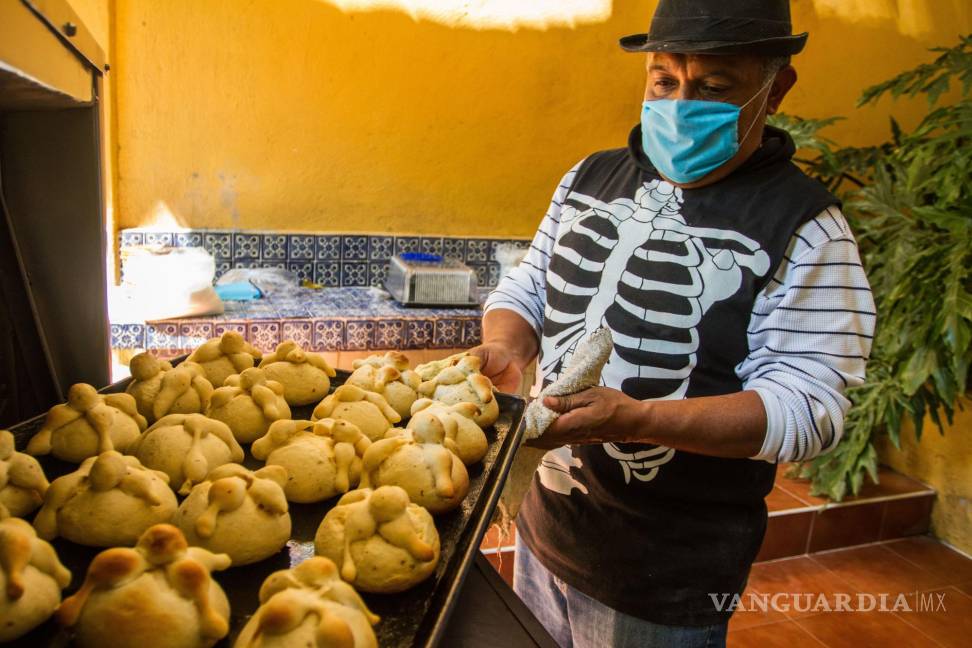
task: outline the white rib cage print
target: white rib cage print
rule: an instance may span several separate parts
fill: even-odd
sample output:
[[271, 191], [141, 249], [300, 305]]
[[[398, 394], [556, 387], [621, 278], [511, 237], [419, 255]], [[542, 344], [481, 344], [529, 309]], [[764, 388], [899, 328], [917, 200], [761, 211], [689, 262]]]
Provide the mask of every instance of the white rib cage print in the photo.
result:
[[[602, 376], [602, 385], [623, 390], [641, 399], [683, 399], [697, 361], [699, 323], [712, 304], [730, 297], [741, 287], [744, 270], [763, 277], [769, 270], [770, 258], [754, 240], [732, 230], [690, 227], [680, 213], [683, 200], [681, 189], [659, 179], [639, 187], [633, 199], [620, 199], [607, 203], [572, 192], [562, 209], [559, 234], [547, 264], [545, 321], [540, 370], [547, 380], [554, 380], [580, 341], [602, 325], [610, 328], [616, 344]], [[661, 445], [630, 453], [617, 444], [604, 444], [605, 453], [618, 461], [625, 481], [651, 481], [676, 452]]]

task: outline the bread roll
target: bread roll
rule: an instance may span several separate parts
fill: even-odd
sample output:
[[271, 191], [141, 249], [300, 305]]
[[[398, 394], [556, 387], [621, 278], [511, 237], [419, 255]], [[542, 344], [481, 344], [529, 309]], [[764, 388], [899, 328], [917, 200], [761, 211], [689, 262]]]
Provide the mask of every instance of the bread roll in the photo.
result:
[[56, 619], [73, 633], [75, 644], [83, 648], [208, 648], [228, 634], [230, 609], [225, 593], [209, 572], [230, 567], [230, 558], [224, 554], [214, 554], [202, 548], [188, 546], [181, 532], [174, 526], [161, 524], [152, 527], [143, 534], [134, 548], [110, 548], [98, 554], [89, 566], [85, 580], [78, 592], [63, 601], [56, 613]]
[[194, 486], [188, 496], [179, 507], [173, 522], [183, 533], [190, 544], [229, 555], [235, 566], [258, 562], [278, 552], [291, 537], [291, 519], [283, 489], [287, 476], [287, 470], [279, 466], [267, 466], [253, 473], [239, 464], [227, 464], [214, 469], [204, 481]]
[[410, 409], [417, 397], [417, 390], [421, 380], [415, 372], [410, 370], [407, 357], [400, 352], [391, 351], [381, 355], [374, 355], [353, 362], [354, 371], [345, 383], [382, 395], [403, 420], [410, 415]]
[[136, 457], [123, 455], [113, 450], [84, 461], [78, 469], [55, 480], [47, 492], [43, 506], [36, 516], [34, 524], [40, 536], [46, 540], [60, 536], [78, 544], [100, 547], [133, 545], [145, 530], [156, 524], [170, 521], [178, 506], [165, 474], [145, 468]]
[[161, 361], [149, 352], [143, 352], [133, 357], [130, 364], [133, 379], [125, 391], [135, 399], [138, 410], [150, 424], [168, 414], [204, 413], [213, 392], [213, 386], [206, 377], [203, 368], [197, 363], [186, 361], [174, 368], [169, 362]]
[[330, 387], [330, 379], [337, 374], [321, 354], [302, 350], [293, 340], [281, 342], [272, 354], [263, 357], [259, 366], [270, 380], [278, 381], [284, 388], [284, 397], [290, 406], [301, 406], [319, 403], [327, 394]]
[[289, 648], [297, 646], [313, 646], [319, 648], [377, 648], [377, 641], [372, 626], [380, 619], [370, 611], [352, 586], [341, 580], [336, 565], [329, 558], [314, 556], [291, 569], [274, 572], [264, 582], [260, 591], [260, 607], [242, 630], [235, 644], [234, 648]]
[[41, 504], [49, 485], [48, 481], [40, 464], [35, 458], [15, 450], [15, 439], [12, 433], [6, 430], [0, 430], [0, 520], [9, 516], [23, 517], [35, 511]]
[[170, 486], [180, 494], [187, 495], [194, 484], [203, 481], [211, 470], [226, 463], [240, 463], [244, 457], [243, 451], [226, 424], [199, 414], [165, 416], [144, 432], [130, 450], [146, 467], [163, 472], [168, 476]]
[[343, 496], [324, 518], [315, 537], [316, 554], [331, 559], [339, 568], [341, 577], [357, 589], [365, 592], [390, 593], [402, 592], [416, 585], [432, 575], [440, 557], [439, 537], [430, 513], [420, 506], [409, 502], [408, 495], [402, 488], [387, 486], [376, 489], [358, 489]]
[[265, 434], [274, 421], [291, 418], [291, 411], [284, 397], [284, 386], [269, 378], [262, 369], [251, 368], [245, 370], [242, 374], [231, 376], [225, 381], [225, 385], [214, 392], [207, 415], [228, 425], [239, 443], [251, 443]]
[[481, 359], [476, 356], [468, 355], [462, 357], [453, 365], [441, 370], [432, 378], [423, 382], [419, 388], [419, 394], [450, 405], [466, 402], [471, 403], [480, 409], [474, 420], [482, 428], [490, 427], [499, 417], [499, 405], [494, 395], [491, 381], [480, 373]]
[[[482, 429], [476, 424], [474, 419], [479, 412], [478, 407], [471, 403], [461, 403], [450, 405], [424, 398], [416, 401], [412, 407], [412, 417], [407, 425], [408, 429], [413, 430], [429, 426], [439, 428], [443, 437], [454, 442], [453, 450], [467, 466], [480, 461], [486, 455], [488, 448], [488, 441]], [[439, 434], [439, 432], [424, 432], [426, 436], [430, 434]]]
[[281, 466], [287, 470], [288, 476], [284, 489], [287, 499], [292, 502], [309, 503], [322, 501], [343, 493], [357, 486], [361, 472], [361, 458], [371, 441], [351, 422], [332, 419], [323, 419], [317, 422], [297, 420], [277, 421], [270, 428], [267, 434], [253, 443], [251, 450], [254, 457], [271, 465]]
[[128, 452], [130, 447], [147, 425], [145, 418], [138, 413], [134, 398], [127, 394], [99, 394], [95, 388], [88, 384], [78, 383], [69, 388], [67, 403], [54, 406], [49, 412], [43, 426], [31, 439], [26, 449], [27, 453], [36, 456], [51, 454], [64, 461], [76, 463], [109, 450]]
[[8, 642], [23, 636], [49, 618], [61, 602], [61, 590], [69, 585], [72, 575], [60, 562], [52, 546], [39, 538], [31, 525], [20, 518], [0, 519], [0, 642]]
[[226, 331], [221, 337], [208, 340], [192, 352], [188, 357], [188, 361], [197, 363], [202, 366], [207, 378], [214, 388], [222, 387], [224, 382], [230, 375], [242, 373], [246, 369], [253, 367], [259, 362], [262, 356], [261, 352], [245, 341], [243, 335], [236, 331]]
[[331, 418], [349, 421], [358, 427], [370, 440], [375, 441], [382, 438], [387, 430], [402, 419], [380, 394], [370, 392], [353, 385], [342, 385], [324, 399], [313, 411], [312, 419], [316, 421], [326, 418]]

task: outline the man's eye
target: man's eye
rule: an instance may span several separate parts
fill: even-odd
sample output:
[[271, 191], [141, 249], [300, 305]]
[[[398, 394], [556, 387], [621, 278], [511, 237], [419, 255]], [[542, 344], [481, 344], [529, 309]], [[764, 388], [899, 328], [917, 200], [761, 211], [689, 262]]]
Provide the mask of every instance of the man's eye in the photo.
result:
[[729, 89], [723, 87], [707, 85], [702, 87], [703, 92], [709, 95], [716, 95], [725, 93]]
[[675, 83], [671, 80], [667, 79], [663, 79], [655, 81], [655, 87], [662, 89], [669, 89], [675, 87]]

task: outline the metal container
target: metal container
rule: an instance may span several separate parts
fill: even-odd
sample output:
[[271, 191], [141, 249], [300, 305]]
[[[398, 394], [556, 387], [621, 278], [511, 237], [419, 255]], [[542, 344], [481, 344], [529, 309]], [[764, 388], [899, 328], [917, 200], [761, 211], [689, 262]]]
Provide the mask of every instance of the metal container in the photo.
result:
[[[487, 454], [481, 462], [468, 467], [470, 483], [469, 493], [458, 509], [435, 518], [441, 544], [440, 561], [433, 576], [417, 586], [401, 594], [361, 594], [369, 608], [382, 618], [375, 630], [381, 648], [434, 648], [442, 638], [466, 576], [474, 562], [522, 437], [521, 419], [525, 402], [519, 397], [497, 393], [501, 416], [493, 426], [485, 430], [489, 444]], [[336, 502], [336, 498], [321, 503], [289, 505], [292, 522], [292, 538], [280, 552], [261, 562], [213, 573], [213, 577], [224, 589], [231, 604], [230, 635], [216, 644], [216, 648], [230, 648], [239, 632], [259, 606], [258, 593], [263, 580], [274, 571], [291, 567], [314, 555], [314, 536], [323, 517]], [[83, 580], [88, 564], [102, 549], [78, 545], [61, 538], [51, 541], [62, 563], [72, 571], [72, 583], [63, 593], [65, 597], [76, 591]], [[51, 619], [20, 639], [4, 645], [14, 648], [65, 648], [70, 645], [70, 637]], [[29, 439], [43, 424], [46, 415], [41, 415], [10, 428], [18, 449], [23, 450]], [[49, 481], [74, 470], [77, 466], [48, 456], [39, 458]], [[130, 378], [100, 390], [104, 393], [123, 392]], [[293, 419], [309, 418], [313, 406], [294, 408]], [[339, 370], [332, 382], [332, 389], [344, 383], [350, 372]], [[255, 470], [263, 465], [248, 453], [244, 465]]]
[[475, 271], [461, 262], [443, 258], [437, 255], [414, 253], [403, 253], [390, 257], [385, 287], [394, 299], [404, 305], [411, 306], [478, 306], [478, 301], [475, 294], [477, 279]]

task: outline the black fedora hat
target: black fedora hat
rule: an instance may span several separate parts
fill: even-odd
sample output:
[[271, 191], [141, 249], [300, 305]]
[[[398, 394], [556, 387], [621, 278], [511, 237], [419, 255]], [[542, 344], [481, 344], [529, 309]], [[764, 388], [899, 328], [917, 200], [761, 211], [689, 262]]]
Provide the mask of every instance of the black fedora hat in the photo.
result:
[[653, 17], [649, 32], [624, 37], [620, 41], [621, 47], [630, 52], [657, 52], [723, 54], [753, 54], [763, 56], [788, 56], [799, 53], [805, 46], [808, 33], [793, 35], [789, 0], [660, 0]]

